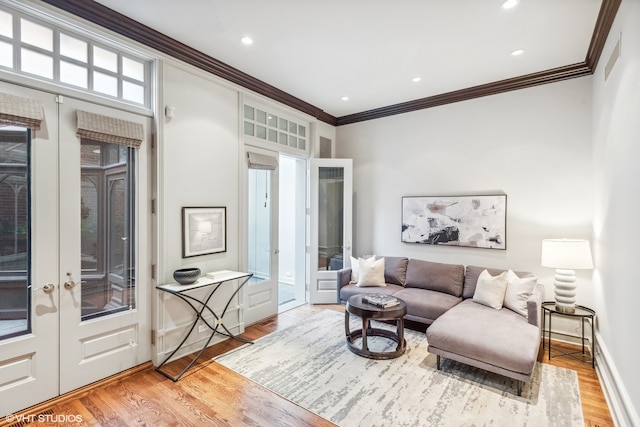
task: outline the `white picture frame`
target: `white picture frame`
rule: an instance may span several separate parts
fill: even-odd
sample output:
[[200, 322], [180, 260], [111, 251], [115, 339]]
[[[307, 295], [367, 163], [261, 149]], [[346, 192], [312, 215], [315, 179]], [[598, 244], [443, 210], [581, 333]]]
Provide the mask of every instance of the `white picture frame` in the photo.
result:
[[182, 207], [182, 214], [183, 256], [183, 258], [226, 252], [226, 207]]

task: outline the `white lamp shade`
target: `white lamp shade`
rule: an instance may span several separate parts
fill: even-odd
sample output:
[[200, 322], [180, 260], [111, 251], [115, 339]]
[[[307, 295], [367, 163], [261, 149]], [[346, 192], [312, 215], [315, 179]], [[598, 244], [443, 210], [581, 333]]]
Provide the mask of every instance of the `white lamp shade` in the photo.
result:
[[547, 267], [566, 269], [592, 269], [593, 265], [589, 241], [577, 239], [545, 239], [542, 243], [541, 265]]

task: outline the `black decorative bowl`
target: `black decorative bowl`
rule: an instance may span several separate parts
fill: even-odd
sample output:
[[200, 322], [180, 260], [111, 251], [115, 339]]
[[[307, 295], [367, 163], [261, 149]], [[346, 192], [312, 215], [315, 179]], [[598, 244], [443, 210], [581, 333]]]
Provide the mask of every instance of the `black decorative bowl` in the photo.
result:
[[201, 270], [198, 268], [186, 268], [182, 269], [174, 270], [173, 276], [174, 280], [180, 284], [184, 285], [191, 284], [197, 281], [201, 274]]

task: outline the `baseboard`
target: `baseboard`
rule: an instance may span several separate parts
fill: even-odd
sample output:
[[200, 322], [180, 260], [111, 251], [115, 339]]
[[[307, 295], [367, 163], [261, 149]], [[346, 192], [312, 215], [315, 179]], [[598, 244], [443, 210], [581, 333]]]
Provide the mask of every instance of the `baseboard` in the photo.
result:
[[598, 332], [596, 332], [596, 371], [615, 426], [625, 427], [628, 426], [640, 426], [640, 418], [633, 405], [615, 365], [611, 363], [612, 359]]

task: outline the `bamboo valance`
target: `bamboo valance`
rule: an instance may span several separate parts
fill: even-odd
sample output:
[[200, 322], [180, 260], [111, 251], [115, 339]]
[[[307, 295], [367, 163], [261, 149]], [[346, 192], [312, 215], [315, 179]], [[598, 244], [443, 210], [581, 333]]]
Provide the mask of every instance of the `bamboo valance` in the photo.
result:
[[121, 145], [136, 148], [140, 147], [144, 138], [144, 129], [142, 124], [88, 112], [77, 110], [77, 136], [95, 141]]
[[42, 121], [44, 120], [44, 114], [42, 104], [37, 100], [4, 93], [0, 93], [0, 124], [18, 126], [30, 128], [34, 130], [40, 130]]

